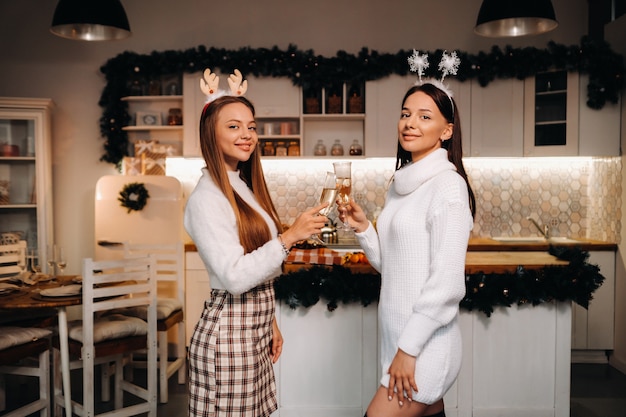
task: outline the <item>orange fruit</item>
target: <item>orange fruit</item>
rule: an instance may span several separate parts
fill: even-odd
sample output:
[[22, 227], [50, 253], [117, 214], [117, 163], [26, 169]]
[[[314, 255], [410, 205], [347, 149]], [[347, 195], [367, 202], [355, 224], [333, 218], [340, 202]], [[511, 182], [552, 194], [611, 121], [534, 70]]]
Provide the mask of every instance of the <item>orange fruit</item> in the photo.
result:
[[350, 262], [353, 263], [358, 263], [360, 258], [358, 254], [352, 254], [350, 257]]

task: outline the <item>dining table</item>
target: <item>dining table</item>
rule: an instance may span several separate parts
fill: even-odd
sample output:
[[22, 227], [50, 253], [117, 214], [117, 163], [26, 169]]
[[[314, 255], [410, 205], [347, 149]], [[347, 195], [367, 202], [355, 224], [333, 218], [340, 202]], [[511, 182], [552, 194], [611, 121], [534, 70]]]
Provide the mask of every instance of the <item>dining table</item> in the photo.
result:
[[[75, 275], [50, 277], [45, 275], [31, 284], [22, 282], [12, 291], [5, 291], [0, 297], [0, 317], [7, 315], [11, 318], [16, 314], [28, 312], [28, 316], [51, 310], [56, 311], [57, 316], [63, 390], [67, 393], [71, 392], [69, 356], [69, 348], [67, 310], [68, 307], [82, 304], [82, 295], [80, 291], [68, 291], [76, 288], [80, 279]], [[65, 395], [65, 411], [66, 417], [72, 417], [71, 395]], [[67, 292], [62, 291], [68, 288]]]

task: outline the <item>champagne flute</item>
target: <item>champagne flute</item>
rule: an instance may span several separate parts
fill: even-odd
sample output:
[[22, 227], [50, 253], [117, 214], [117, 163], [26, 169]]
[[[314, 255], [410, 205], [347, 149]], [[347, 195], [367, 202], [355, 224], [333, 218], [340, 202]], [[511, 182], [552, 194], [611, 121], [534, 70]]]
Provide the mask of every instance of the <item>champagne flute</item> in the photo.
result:
[[[324, 216], [328, 216], [333, 207], [335, 200], [336, 200], [337, 188], [336, 189], [337, 182], [335, 173], [328, 171], [326, 174], [324, 182], [322, 191], [320, 197], [320, 204], [328, 203], [328, 206], [320, 210], [319, 214]], [[322, 245], [326, 243], [320, 239], [318, 235], [312, 235], [311, 238], [313, 240], [317, 243]]]
[[32, 273], [34, 274], [38, 274], [42, 272], [41, 264], [40, 261], [38, 251], [37, 249], [32, 249], [30, 252], [30, 268]]
[[[337, 184], [339, 205], [342, 206], [349, 204], [351, 189], [351, 162], [347, 161], [333, 162], [334, 169], [337, 179]], [[352, 231], [353, 229], [347, 221], [343, 221], [342, 231]]]
[[20, 247], [18, 253], [18, 259], [17, 266], [19, 267], [20, 271], [20, 277], [22, 280], [27, 269], [27, 248], [25, 247]]
[[47, 257], [48, 273], [52, 278], [56, 277], [57, 255], [57, 248], [56, 244], [52, 244], [54, 245], [47, 245]]
[[59, 271], [59, 275], [63, 275], [65, 269], [67, 265], [67, 261], [65, 255], [64, 249], [61, 245], [57, 248], [57, 252], [56, 265]]

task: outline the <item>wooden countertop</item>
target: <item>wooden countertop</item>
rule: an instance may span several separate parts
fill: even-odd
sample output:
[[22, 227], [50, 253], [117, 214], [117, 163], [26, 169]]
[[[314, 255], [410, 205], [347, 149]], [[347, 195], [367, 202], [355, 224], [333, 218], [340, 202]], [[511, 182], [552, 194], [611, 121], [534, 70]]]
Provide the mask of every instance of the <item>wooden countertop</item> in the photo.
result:
[[[502, 242], [486, 237], [469, 238], [468, 252], [477, 251], [521, 251], [525, 252], [532, 251], [547, 251], [549, 247], [548, 241], [542, 242]], [[601, 251], [617, 251], [617, 244], [601, 241], [586, 239], [573, 239], [577, 242], [559, 242], [558, 245], [569, 246], [575, 246], [586, 251], [594, 250]]]
[[[502, 242], [486, 237], [469, 238], [468, 252], [487, 252], [491, 251], [500, 252], [506, 251], [521, 252], [546, 252], [549, 246], [548, 242]], [[618, 244], [594, 240], [582, 239], [574, 243], [559, 243], [560, 245], [573, 246], [579, 247], [583, 250], [588, 251], [592, 250], [603, 251], [616, 251]], [[184, 245], [187, 252], [193, 252], [197, 251], [195, 244], [189, 242]]]
[[[466, 273], [497, 273], [514, 272], [518, 266], [522, 266], [526, 269], [538, 269], [550, 265], [567, 265], [567, 261], [560, 260], [548, 253], [549, 242], [502, 242], [489, 238], [479, 237], [470, 239], [466, 260]], [[618, 244], [591, 240], [580, 240], [575, 242], [559, 243], [559, 245], [574, 246], [586, 251], [616, 251]], [[350, 268], [353, 273], [377, 273], [369, 264], [352, 264], [348, 263], [343, 266]], [[293, 263], [285, 263], [284, 272], [290, 272], [312, 266], [311, 264]], [[184, 246], [186, 251], [193, 252], [197, 250], [193, 243], [188, 243]], [[356, 246], [354, 250], [360, 250]]]
[[[466, 273], [470, 274], [482, 272], [487, 273], [499, 273], [514, 272], [518, 266], [522, 266], [526, 269], [539, 269], [549, 265], [568, 265], [567, 261], [560, 260], [546, 252], [532, 251], [506, 251], [502, 252], [494, 251], [473, 251], [467, 253], [466, 260]], [[374, 268], [367, 264], [357, 264], [347, 263], [342, 266], [349, 268], [353, 273], [376, 274]], [[296, 271], [303, 268], [310, 268], [313, 264], [295, 263], [285, 263], [284, 268], [285, 273]]]

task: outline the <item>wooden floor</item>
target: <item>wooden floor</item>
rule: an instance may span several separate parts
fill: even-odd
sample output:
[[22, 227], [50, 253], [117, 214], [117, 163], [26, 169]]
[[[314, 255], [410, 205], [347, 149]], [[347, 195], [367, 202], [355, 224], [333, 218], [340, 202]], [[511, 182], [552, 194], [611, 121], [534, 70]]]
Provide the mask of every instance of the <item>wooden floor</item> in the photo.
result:
[[[572, 364], [571, 398], [571, 417], [626, 417], [626, 375], [608, 365], [600, 364]], [[187, 417], [187, 392], [186, 385], [179, 385], [175, 377], [170, 379], [169, 386], [169, 403], [158, 405], [158, 417]], [[0, 412], [0, 417], [18, 404], [26, 400], [36, 392], [36, 386], [32, 383], [32, 379], [25, 380], [21, 379], [11, 382], [7, 377], [7, 397], [8, 407], [5, 412]], [[98, 410], [107, 410], [107, 404], [99, 403]], [[80, 386], [78, 382], [73, 386]]]

